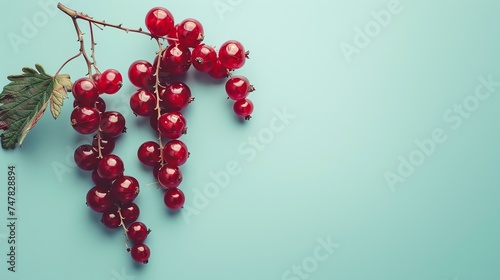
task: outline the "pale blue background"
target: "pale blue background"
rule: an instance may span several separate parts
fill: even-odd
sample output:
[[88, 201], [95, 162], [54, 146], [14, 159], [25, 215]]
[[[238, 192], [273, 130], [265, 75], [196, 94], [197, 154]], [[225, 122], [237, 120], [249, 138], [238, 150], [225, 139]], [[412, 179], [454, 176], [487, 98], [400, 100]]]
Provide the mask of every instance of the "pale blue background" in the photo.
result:
[[[499, 2], [494, 0], [472, 1], [401, 1], [403, 9], [377, 37], [348, 63], [339, 47], [341, 42], [352, 44], [356, 27], [362, 28], [372, 20], [371, 12], [384, 9], [390, 0], [285, 1], [92, 1], [64, 2], [97, 18], [134, 27], [143, 26], [143, 16], [152, 6], [163, 5], [170, 9], [178, 20], [194, 16], [204, 24], [207, 44], [219, 45], [227, 39], [239, 39], [252, 52], [251, 59], [240, 73], [248, 76], [258, 90], [251, 97], [257, 107], [251, 122], [241, 124], [233, 116], [222, 85], [210, 82], [191, 72], [187, 80], [197, 100], [186, 113], [190, 128], [185, 140], [193, 155], [183, 170], [185, 177], [182, 187], [191, 207], [195, 188], [200, 190], [211, 181], [210, 172], [223, 170], [228, 161], [234, 160], [241, 164], [242, 173], [231, 178], [230, 185], [187, 223], [182, 215], [172, 215], [164, 208], [161, 192], [150, 185], [151, 176], [135, 158], [136, 149], [141, 143], [154, 137], [144, 122], [134, 118], [126, 106], [133, 87], [127, 82], [118, 96], [107, 99], [109, 108], [127, 112], [129, 133], [120, 139], [116, 152], [125, 159], [127, 173], [137, 177], [143, 186], [138, 202], [142, 209], [141, 219], [154, 230], [146, 242], [152, 249], [151, 263], [146, 266], [134, 265], [124, 250], [122, 234], [103, 229], [97, 216], [84, 206], [85, 194], [91, 183], [88, 175], [72, 168], [59, 179], [53, 169], [53, 164], [71, 165], [67, 159], [83, 139], [72, 130], [68, 122], [71, 106], [65, 106], [59, 121], [46, 115], [29, 135], [22, 149], [0, 152], [0, 224], [4, 224], [6, 216], [6, 165], [16, 164], [19, 176], [18, 209], [18, 274], [6, 273], [6, 226], [0, 226], [0, 279], [91, 279], [96, 280], [167, 279], [281, 279], [284, 272], [314, 254], [318, 238], [330, 237], [341, 246], [310, 275], [308, 279], [453, 280], [500, 279], [500, 203], [499, 177], [500, 159], [500, 97], [493, 93], [456, 131], [443, 120], [443, 113], [473, 93], [480, 76], [491, 76], [500, 82]], [[1, 77], [20, 72], [21, 67], [41, 63], [53, 74], [64, 60], [77, 52], [78, 47], [70, 19], [61, 13], [52, 17], [16, 53], [8, 38], [10, 31], [20, 35], [24, 17], [30, 19], [42, 10], [36, 1], [21, 0], [2, 4], [0, 33], [4, 38], [0, 44]], [[115, 68], [125, 73], [130, 63], [137, 59], [152, 59], [156, 44], [143, 37], [105, 28], [104, 32], [97, 32], [97, 58], [100, 69]], [[435, 128], [442, 128], [449, 138], [393, 193], [383, 177], [386, 171], [396, 172], [399, 155], [407, 156], [417, 148], [413, 141], [429, 137]], [[285, 107], [297, 117], [249, 162], [237, 147], [249, 137], [258, 135], [274, 117], [273, 110]], [[80, 60], [69, 65], [64, 71], [76, 78], [85, 75], [84, 63]], [[235, 4], [232, 10], [221, 15], [213, 8], [216, 2]]]

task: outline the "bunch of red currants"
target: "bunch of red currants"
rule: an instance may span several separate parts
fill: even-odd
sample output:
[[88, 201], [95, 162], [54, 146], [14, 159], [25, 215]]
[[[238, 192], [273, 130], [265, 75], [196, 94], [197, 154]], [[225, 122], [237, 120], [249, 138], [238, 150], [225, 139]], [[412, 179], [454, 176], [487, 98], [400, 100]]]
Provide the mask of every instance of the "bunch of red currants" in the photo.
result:
[[[253, 111], [253, 104], [247, 97], [254, 89], [245, 76], [232, 76], [232, 71], [243, 67], [249, 54], [240, 42], [233, 40], [223, 43], [217, 53], [214, 47], [203, 44], [204, 30], [200, 22], [194, 19], [187, 19], [175, 24], [172, 14], [165, 8], [157, 7], [150, 10], [146, 15], [145, 24], [151, 35], [158, 43], [160, 48], [152, 64], [144, 59], [133, 62], [128, 70], [128, 77], [131, 83], [138, 88], [130, 97], [130, 106], [135, 115], [150, 118], [151, 127], [158, 133], [158, 141], [149, 141], [141, 144], [137, 152], [140, 163], [153, 168], [153, 175], [164, 191], [164, 203], [169, 209], [178, 210], [183, 207], [185, 200], [184, 193], [178, 188], [183, 179], [180, 167], [185, 164], [190, 154], [186, 144], [178, 139], [187, 133], [187, 120], [181, 112], [194, 100], [189, 87], [184, 83], [173, 80], [184, 74], [193, 66], [196, 70], [207, 73], [212, 77], [218, 79], [228, 78], [225, 87], [228, 98], [234, 100], [233, 110], [238, 116], [249, 120]], [[91, 177], [95, 185], [87, 192], [86, 203], [91, 209], [102, 214], [101, 222], [108, 228], [123, 228], [126, 238], [134, 244], [131, 248], [127, 245], [133, 259], [138, 262], [147, 263], [150, 256], [150, 249], [143, 243], [150, 231], [145, 224], [137, 221], [140, 211], [138, 205], [134, 203], [140, 191], [139, 183], [135, 178], [124, 174], [124, 164], [120, 157], [114, 155], [115, 141], [126, 129], [124, 116], [118, 111], [106, 111], [106, 103], [99, 95], [117, 93], [122, 86], [122, 76], [117, 70], [109, 69], [101, 73], [96, 69], [98, 73], [77, 80], [73, 85], [74, 109], [71, 115], [71, 125], [80, 134], [94, 134], [92, 144], [82, 145], [77, 148], [74, 154], [74, 159], [78, 167], [86, 171], [92, 171]], [[169, 42], [164, 49], [161, 40]]]

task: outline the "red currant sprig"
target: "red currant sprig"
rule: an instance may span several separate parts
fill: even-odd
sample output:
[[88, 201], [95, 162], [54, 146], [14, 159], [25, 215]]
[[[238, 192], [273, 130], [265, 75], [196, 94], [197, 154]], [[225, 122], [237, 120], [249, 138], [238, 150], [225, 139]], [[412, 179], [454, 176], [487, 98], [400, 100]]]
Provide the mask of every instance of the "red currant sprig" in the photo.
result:
[[[93, 210], [102, 214], [101, 222], [108, 228], [122, 228], [128, 240], [135, 244], [131, 247], [125, 244], [134, 261], [146, 263], [150, 256], [150, 249], [143, 243], [150, 231], [144, 224], [137, 221], [140, 211], [138, 206], [133, 202], [140, 192], [139, 184], [134, 177], [124, 175], [125, 167], [119, 156], [112, 154], [115, 146], [115, 139], [125, 132], [125, 118], [119, 112], [106, 110], [106, 105], [100, 94], [116, 94], [122, 86], [122, 76], [117, 70], [109, 69], [101, 73], [96, 67], [94, 49], [95, 45], [92, 26], [117, 28], [127, 32], [145, 35], [154, 39], [158, 44], [159, 49], [153, 63], [143, 60], [134, 62], [129, 69], [128, 74], [130, 81], [139, 89], [131, 95], [130, 106], [137, 116], [150, 117], [151, 126], [158, 134], [157, 142], [149, 141], [140, 146], [138, 152], [139, 160], [144, 164], [153, 167], [153, 175], [161, 186], [165, 189], [164, 202], [167, 207], [174, 210], [182, 209], [185, 199], [183, 192], [178, 188], [183, 178], [179, 167], [186, 163], [189, 156], [188, 148], [179, 138], [188, 132], [186, 119], [181, 112], [193, 101], [189, 87], [183, 83], [171, 80], [175, 77], [185, 74], [193, 64], [198, 71], [205, 72], [217, 79], [230, 78], [226, 83], [226, 89], [229, 99], [234, 100], [234, 112], [239, 116], [249, 120], [253, 109], [253, 104], [247, 97], [254, 89], [245, 77], [232, 75], [232, 71], [239, 69], [244, 65], [250, 54], [239, 41], [231, 40], [223, 43], [217, 53], [215, 48], [202, 43], [205, 37], [203, 25], [195, 19], [185, 19], [176, 25], [171, 12], [162, 7], [153, 8], [146, 15], [145, 24], [150, 33], [146, 32], [141, 29], [131, 29], [91, 18], [87, 15], [70, 9], [59, 3], [57, 7], [70, 16], [74, 24], [80, 46], [79, 53], [66, 61], [56, 74], [69, 62], [81, 56], [86, 60], [89, 77], [77, 80], [73, 85], [74, 109], [71, 115], [71, 125], [78, 132], [84, 134], [96, 134], [91, 144], [79, 146], [73, 155], [77, 166], [84, 170], [92, 171], [92, 179], [95, 185], [87, 194], [87, 204]], [[76, 20], [84, 20], [89, 23], [90, 29], [92, 54], [88, 56], [86, 52], [82, 33]], [[162, 44], [166, 39], [168, 44], [164, 49]], [[96, 70], [96, 74], [92, 75], [92, 68]]]
[[111, 69], [105, 71], [101, 74], [95, 74], [88, 78], [81, 78], [74, 83], [72, 91], [75, 98], [73, 111], [71, 115], [71, 124], [76, 131], [83, 134], [97, 133], [94, 137], [91, 145], [82, 145], [76, 149], [74, 156], [77, 166], [84, 170], [92, 171], [92, 180], [95, 186], [87, 192], [86, 203], [95, 212], [102, 213], [101, 221], [105, 227], [112, 229], [122, 228], [127, 239], [136, 245], [129, 247], [126, 241], [126, 247], [134, 260], [147, 263], [151, 250], [143, 243], [150, 232], [142, 222], [139, 229], [136, 225], [141, 209], [133, 202], [140, 192], [139, 182], [133, 177], [124, 175], [125, 168], [123, 162], [119, 156], [112, 154], [115, 147], [115, 141], [125, 130], [125, 119], [121, 113], [114, 111], [106, 111], [105, 101], [98, 95], [103, 93], [114, 94], [121, 88], [122, 80], [121, 75], [118, 71]]

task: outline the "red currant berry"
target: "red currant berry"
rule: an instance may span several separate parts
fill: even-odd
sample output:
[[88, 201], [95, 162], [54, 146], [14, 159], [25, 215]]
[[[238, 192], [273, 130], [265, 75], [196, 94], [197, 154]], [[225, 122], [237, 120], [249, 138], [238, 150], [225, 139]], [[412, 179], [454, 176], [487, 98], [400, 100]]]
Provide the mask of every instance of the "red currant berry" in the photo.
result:
[[99, 91], [98, 93], [97, 87], [95, 83], [92, 79], [88, 78], [81, 78], [74, 82], [72, 87], [72, 91], [74, 98], [78, 101], [80, 105], [88, 106], [92, 106], [99, 96]]
[[220, 79], [227, 78], [229, 75], [229, 69], [223, 66], [219, 59], [217, 60], [213, 68], [208, 72], [210, 76], [216, 79]]
[[122, 220], [126, 223], [130, 223], [135, 222], [138, 218], [140, 214], [140, 209], [137, 204], [136, 204], [132, 202], [132, 203], [125, 204], [120, 207], [121, 209], [122, 216], [124, 220]]
[[115, 229], [121, 226], [121, 219], [120, 215], [118, 211], [118, 206], [114, 206], [109, 208], [104, 211], [102, 216], [101, 221], [106, 227], [111, 229]]
[[140, 191], [139, 183], [134, 177], [128, 176], [121, 176], [115, 180], [112, 186], [110, 191], [115, 199], [117, 201], [123, 204], [132, 203], [138, 195]]
[[94, 170], [97, 166], [99, 162], [98, 156], [98, 152], [90, 145], [81, 145], [75, 150], [74, 155], [74, 160], [76, 164], [80, 169], [88, 171]]
[[162, 104], [167, 111], [179, 111], [185, 109], [192, 100], [190, 88], [185, 84], [181, 82], [175, 82], [160, 91], [160, 97], [162, 100]]
[[105, 178], [100, 177], [98, 173], [97, 174], [97, 169], [94, 169], [91, 176], [92, 180], [97, 187], [105, 190], [109, 190], [111, 187], [113, 183], [113, 180], [103, 179]]
[[159, 170], [161, 167], [160, 163], [157, 163], [157, 164], [153, 166], [153, 177], [156, 179], [154, 180], [158, 180], [158, 176]]
[[149, 233], [149, 231], [145, 224], [141, 222], [133, 222], [127, 229], [127, 236], [130, 241], [134, 243], [141, 243], [145, 241]]
[[[99, 79], [100, 81], [101, 75], [100, 73], [94, 73], [92, 76], [92, 80], [93, 80], [96, 86], [97, 86]], [[100, 92], [98, 88], [97, 89], [100, 95], [101, 94], [104, 92]]]
[[184, 20], [177, 25], [177, 31], [178, 35], [179, 43], [184, 46], [194, 48], [202, 42], [204, 38], [204, 31], [203, 27], [199, 21], [195, 19], [190, 18]]
[[192, 54], [191, 60], [193, 65], [196, 70], [203, 72], [207, 72], [213, 69], [217, 62], [217, 54], [214, 48], [210, 46], [204, 44], [200, 44], [193, 49]]
[[132, 110], [136, 115], [143, 116], [149, 116], [155, 111], [156, 105], [156, 98], [155, 94], [151, 92], [144, 89], [140, 89], [133, 93], [130, 99], [130, 106]]
[[182, 141], [178, 140], [172, 140], [165, 144], [165, 145], [163, 149], [163, 158], [169, 165], [178, 166], [185, 164], [189, 156], [189, 154], [187, 146]]
[[178, 35], [177, 31], [178, 25], [177, 23], [172, 30], [171, 30], [167, 36], [167, 41], [169, 45], [174, 45], [178, 44]]
[[140, 60], [133, 62], [129, 68], [128, 72], [128, 76], [130, 81], [134, 86], [151, 90], [153, 89], [155, 84], [154, 75], [155, 72], [153, 68], [152, 64], [147, 61], [143, 60]]
[[[104, 100], [100, 97], [99, 96], [92, 106], [88, 106], [90, 107], [94, 107], [95, 108], [101, 113], [105, 112], [106, 108], [106, 104]], [[73, 103], [73, 107], [75, 108], [78, 107], [83, 106], [79, 101], [75, 99]]]
[[177, 166], [165, 165], [159, 169], [158, 174], [158, 180], [161, 185], [166, 188], [177, 188], [181, 183], [183, 179], [182, 174], [180, 170]]
[[137, 262], [147, 264], [150, 257], [150, 250], [148, 246], [144, 244], [135, 244], [130, 250], [132, 259]]
[[139, 148], [137, 153], [139, 161], [145, 165], [149, 166], [153, 166], [159, 162], [161, 153], [159, 144], [155, 142], [151, 141], [150, 141], [143, 143]]
[[93, 133], [98, 129], [99, 125], [100, 118], [98, 110], [94, 108], [85, 106], [79, 106], [72, 111], [71, 116], [71, 124], [73, 128], [79, 133], [84, 134], [89, 134]]
[[112, 154], [110, 155], [104, 156], [99, 162], [97, 168], [98, 175], [102, 178], [110, 180], [114, 180], [121, 176], [123, 176], [122, 175], [124, 171], [124, 166], [123, 162], [120, 157]]
[[119, 91], [119, 90], [122, 86], [122, 76], [117, 70], [113, 69], [109, 69], [103, 72], [102, 72], [101, 76], [97, 85], [99, 91], [109, 94], [114, 94]]
[[101, 116], [99, 127], [100, 131], [102, 132], [105, 138], [116, 138], [122, 134], [125, 129], [125, 119], [121, 113], [114, 111], [107, 111], [109, 112], [104, 112]]
[[177, 45], [170, 45], [163, 53], [163, 54], [160, 66], [162, 70], [167, 72], [173, 75], [180, 75], [186, 73], [189, 69], [191, 65], [191, 53], [188, 47]]
[[245, 50], [243, 46], [240, 42], [234, 40], [230, 40], [221, 45], [219, 52], [219, 59], [224, 67], [231, 69], [238, 69], [242, 67], [245, 63], [248, 54]]
[[[150, 120], [150, 125], [153, 130], [157, 131], [158, 129], [158, 115], [159, 114], [155, 113], [151, 115]], [[162, 108], [160, 111], [160, 116], [166, 113], [166, 110]]]
[[104, 100], [100, 97], [96, 100], [96, 101], [94, 105], [94, 106], [100, 113], [104, 113], [106, 110], [106, 104]]
[[180, 120], [186, 124], [187, 124], [186, 118], [184, 116], [181, 112], [176, 111], [174, 112], [169, 112], [169, 114], [173, 115], [171, 116], [175, 116], [180, 119], [182, 119]]
[[252, 102], [248, 99], [243, 99], [236, 101], [234, 104], [233, 109], [236, 114], [237, 115], [244, 118], [248, 120], [251, 118], [251, 113], [253, 112], [254, 106]]
[[185, 134], [187, 130], [186, 123], [179, 115], [170, 113], [166, 113], [161, 115], [158, 121], [158, 130], [164, 137], [172, 139], [176, 139], [180, 137]]
[[146, 15], [145, 20], [145, 24], [147, 28], [153, 36], [160, 37], [167, 36], [174, 27], [174, 17], [170, 11], [162, 7], [155, 7], [150, 10]]
[[95, 186], [88, 191], [86, 198], [86, 202], [89, 207], [93, 210], [100, 213], [104, 212], [107, 209], [113, 205], [113, 199], [111, 195], [106, 189], [96, 186]]
[[182, 208], [184, 204], [185, 200], [185, 196], [183, 192], [179, 189], [177, 188], [173, 188], [175, 189], [170, 189], [166, 190], [164, 197], [164, 202], [166, 206], [170, 209], [174, 210], [178, 210]]
[[233, 76], [233, 77], [229, 79], [226, 83], [225, 87], [228, 97], [234, 100], [238, 100], [246, 98], [250, 92], [254, 91], [254, 86], [250, 85], [249, 81], [246, 77], [240, 76]]
[[[108, 155], [112, 153], [115, 147], [115, 140], [113, 139], [107, 139], [101, 138], [100, 141], [101, 155], [106, 156], [104, 155]], [[99, 147], [98, 140], [98, 138], [96, 134], [93, 139], [92, 145], [95, 150], [98, 151]]]

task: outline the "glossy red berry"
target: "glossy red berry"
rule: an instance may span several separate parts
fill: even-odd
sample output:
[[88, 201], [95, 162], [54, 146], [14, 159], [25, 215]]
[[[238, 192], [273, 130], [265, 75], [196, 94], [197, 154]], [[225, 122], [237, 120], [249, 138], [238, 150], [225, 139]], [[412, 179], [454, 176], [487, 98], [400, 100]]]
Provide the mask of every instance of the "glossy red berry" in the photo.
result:
[[253, 112], [254, 106], [252, 102], [248, 99], [243, 99], [236, 101], [234, 104], [233, 109], [236, 114], [237, 115], [244, 118], [248, 120], [249, 119], [251, 118], [251, 113]]
[[72, 93], [75, 99], [80, 105], [87, 106], [93, 106], [99, 95], [96, 84], [93, 79], [87, 78], [81, 78], [74, 82], [72, 89]]
[[153, 176], [155, 180], [158, 180], [158, 174], [161, 167], [160, 163], [157, 163], [159, 164], [155, 164], [153, 167], [153, 171], [152, 169]]
[[108, 191], [107, 189], [96, 186], [92, 188], [87, 192], [86, 201], [87, 205], [93, 210], [100, 213], [104, 212], [107, 209], [113, 205], [113, 199], [111, 195]]
[[132, 259], [137, 262], [147, 264], [150, 257], [150, 250], [148, 246], [144, 244], [137, 244], [130, 248], [130, 250]]
[[245, 63], [248, 54], [245, 50], [243, 46], [240, 42], [234, 40], [230, 40], [221, 45], [218, 56], [223, 66], [229, 69], [238, 69], [242, 67]]
[[110, 191], [115, 199], [117, 201], [123, 204], [132, 203], [138, 195], [140, 191], [139, 183], [134, 177], [128, 176], [121, 176], [116, 179], [113, 184]]
[[91, 176], [92, 180], [96, 186], [100, 188], [105, 190], [109, 190], [111, 187], [113, 183], [113, 180], [105, 179], [99, 176], [96, 169], [94, 169]]
[[159, 144], [157, 142], [149, 141], [144, 143], [139, 147], [139, 148], [137, 153], [139, 161], [145, 165], [149, 166], [153, 166], [159, 162], [161, 153]]
[[84, 134], [89, 134], [93, 133], [98, 129], [100, 120], [100, 113], [96, 108], [84, 106], [75, 107], [70, 116], [72, 128], [79, 133]]
[[[100, 81], [101, 75], [100, 73], [94, 73], [92, 76], [92, 80], [93, 80], [96, 86], [97, 86], [99, 79]], [[104, 92], [100, 92], [98, 87], [97, 89], [100, 95], [101, 94]]]
[[246, 77], [242, 76], [232, 76], [226, 83], [225, 87], [228, 97], [234, 100], [238, 100], [246, 98], [249, 94], [250, 92], [254, 91], [254, 86], [250, 85], [249, 81]]
[[167, 72], [172, 75], [181, 75], [187, 72], [191, 65], [191, 53], [188, 47], [183, 46], [179, 45], [171, 45], [164, 51], [162, 57], [160, 66], [162, 70]]
[[140, 214], [140, 209], [137, 204], [133, 203], [124, 204], [119, 208], [121, 208], [121, 212], [124, 219], [123, 221], [126, 223], [130, 223], [135, 222], [138, 218]]
[[191, 59], [193, 67], [199, 71], [203, 72], [207, 72], [213, 69], [217, 63], [217, 54], [214, 48], [205, 44], [200, 44], [194, 48], [191, 55]]
[[101, 221], [106, 227], [111, 229], [115, 229], [121, 226], [121, 219], [120, 215], [118, 211], [118, 207], [116, 206], [112, 206], [104, 211], [102, 216]]
[[183, 192], [179, 189], [177, 188], [172, 188], [174, 189], [169, 189], [165, 191], [164, 198], [164, 202], [166, 206], [170, 209], [174, 210], [178, 210], [182, 208], [184, 204], [185, 200], [185, 196]]
[[[150, 120], [150, 125], [153, 130], [157, 131], [158, 129], [158, 115], [159, 114], [155, 113], [151, 115]], [[160, 112], [160, 116], [166, 113], [167, 111], [163, 108], [161, 108]]]
[[144, 242], [147, 238], [149, 231], [145, 224], [141, 222], [133, 222], [127, 229], [127, 236], [130, 241], [134, 243], [140, 243]]
[[165, 36], [170, 33], [170, 32], [174, 27], [174, 17], [170, 11], [162, 7], [155, 7], [150, 10], [146, 15], [145, 20], [145, 24], [147, 28], [151, 33], [153, 35], [157, 37], [161, 37]]
[[185, 164], [189, 156], [188, 148], [187, 147], [184, 142], [183, 142], [179, 140], [172, 140], [165, 144], [165, 145], [163, 149], [163, 158], [169, 165], [178, 166]]
[[104, 113], [106, 110], [106, 104], [104, 100], [100, 97], [99, 97], [94, 104], [94, 106], [99, 112], [100, 113]]
[[117, 70], [113, 69], [108, 69], [101, 73], [101, 76], [98, 82], [97, 86], [99, 90], [100, 91], [109, 94], [113, 94], [119, 91], [119, 90], [122, 86], [123, 81], [122, 79], [122, 75]]
[[173, 45], [178, 44], [178, 35], [177, 31], [178, 25], [177, 23], [172, 30], [167, 35], [167, 41], [169, 45]]
[[161, 115], [158, 121], [158, 130], [164, 137], [172, 139], [176, 139], [180, 137], [187, 132], [186, 121], [177, 114], [170, 113], [166, 113]]
[[150, 91], [144, 89], [140, 89], [133, 93], [130, 99], [130, 106], [132, 110], [136, 115], [143, 116], [150, 116], [155, 112], [156, 104], [156, 97], [154, 93]]
[[116, 111], [107, 111], [102, 114], [99, 126], [100, 131], [101, 131], [105, 138], [116, 138], [124, 132], [125, 128], [125, 119], [122, 114]]
[[210, 76], [216, 79], [220, 79], [227, 78], [229, 75], [229, 69], [223, 66], [219, 59], [217, 60], [215, 64], [211, 70], [209, 71], [208, 72]]
[[180, 44], [187, 47], [194, 48], [202, 42], [204, 38], [204, 30], [202, 25], [199, 21], [195, 19], [190, 18], [184, 20], [177, 25], [177, 32], [179, 41], [179, 45]]
[[110, 180], [114, 180], [121, 176], [123, 176], [122, 175], [124, 171], [124, 166], [123, 162], [120, 157], [112, 154], [110, 155], [104, 156], [99, 162], [97, 168], [98, 175], [102, 178]]
[[[102, 113], [106, 111], [106, 104], [104, 100], [100, 97], [98, 97], [96, 101], [92, 104], [87, 107], [92, 107], [96, 108], [99, 112], [100, 113]], [[77, 107], [84, 106], [86, 105], [82, 105], [79, 101], [75, 99], [73, 103], [73, 107], [75, 108]]]
[[173, 111], [175, 112], [169, 112], [169, 114], [178, 118], [183, 122], [186, 124], [187, 124], [187, 120], [186, 119], [182, 113], [177, 111]]
[[[104, 155], [108, 155], [112, 153], [115, 147], [115, 140], [111, 138], [112, 139], [107, 139], [101, 138], [100, 141], [101, 155], [106, 156]], [[93, 146], [95, 150], [99, 151], [99, 147], [98, 138], [96, 134], [93, 139], [92, 146]]]
[[177, 188], [181, 183], [183, 179], [182, 174], [180, 170], [177, 166], [173, 166], [169, 165], [166, 164], [159, 169], [158, 174], [158, 180], [161, 185], [166, 188]]
[[154, 76], [155, 70], [150, 62], [143, 60], [139, 60], [132, 63], [128, 70], [128, 76], [130, 81], [134, 86], [151, 90], [154, 88], [155, 82]]
[[74, 155], [74, 160], [76, 164], [80, 169], [88, 171], [94, 170], [97, 166], [99, 162], [98, 156], [98, 152], [90, 145], [81, 145], [75, 150]]
[[162, 104], [164, 108], [168, 111], [179, 111], [185, 109], [189, 104], [193, 100], [191, 96], [191, 91], [189, 87], [185, 84], [181, 82], [174, 82], [169, 85], [165, 88], [161, 90], [160, 95], [161, 100], [162, 98]]

